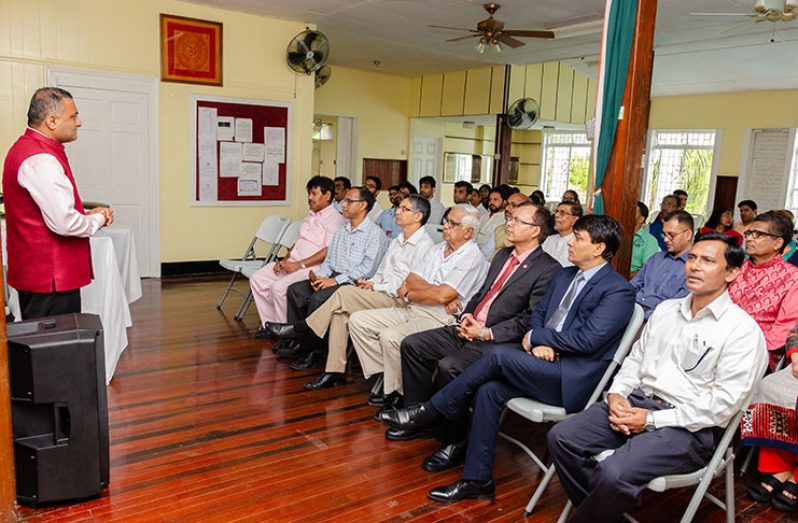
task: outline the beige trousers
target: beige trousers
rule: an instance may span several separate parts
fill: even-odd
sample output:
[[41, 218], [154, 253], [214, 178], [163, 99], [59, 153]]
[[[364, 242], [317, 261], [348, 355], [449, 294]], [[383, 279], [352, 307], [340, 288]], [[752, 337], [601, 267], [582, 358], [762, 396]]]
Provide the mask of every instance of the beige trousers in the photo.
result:
[[456, 323], [456, 318], [448, 314], [434, 312], [422, 307], [412, 305], [406, 308], [389, 308], [355, 312], [350, 318], [349, 325], [350, 335], [359, 358], [366, 378], [383, 371], [384, 377], [384, 394], [396, 391], [403, 394], [402, 381], [400, 343], [405, 337], [411, 334]]
[[345, 285], [340, 288], [305, 320], [308, 326], [319, 338], [323, 338], [329, 331], [328, 352], [325, 372], [345, 372], [347, 360], [346, 355], [349, 333], [347, 324], [352, 313], [363, 310], [388, 308], [393, 307], [404, 307], [404, 302], [397, 298], [392, 297], [382, 292], [361, 289], [353, 285]]

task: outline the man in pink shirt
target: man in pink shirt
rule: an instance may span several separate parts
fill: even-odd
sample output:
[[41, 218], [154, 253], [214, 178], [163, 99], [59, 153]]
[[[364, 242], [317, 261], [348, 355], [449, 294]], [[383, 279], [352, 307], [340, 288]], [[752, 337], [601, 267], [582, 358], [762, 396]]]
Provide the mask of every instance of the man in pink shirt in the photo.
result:
[[770, 354], [771, 370], [780, 357], [779, 349], [783, 348], [789, 333], [798, 321], [798, 268], [782, 259], [782, 252], [792, 238], [792, 227], [788, 220], [776, 212], [770, 211], [756, 216], [743, 233], [745, 240], [745, 251], [749, 258], [743, 263], [739, 276], [729, 285], [729, 293], [732, 301], [752, 316], [764, 333], [767, 347]]
[[333, 181], [327, 177], [315, 176], [309, 180], [306, 187], [308, 195], [309, 215], [302, 220], [299, 235], [293, 247], [284, 259], [276, 263], [269, 263], [255, 273], [249, 280], [260, 319], [260, 324], [255, 337], [262, 339], [270, 338], [263, 326], [265, 322], [286, 323], [287, 289], [291, 284], [308, 279], [310, 270], [317, 269], [325, 258], [331, 241], [336, 230], [344, 224], [346, 220], [331, 204], [335, 188]]

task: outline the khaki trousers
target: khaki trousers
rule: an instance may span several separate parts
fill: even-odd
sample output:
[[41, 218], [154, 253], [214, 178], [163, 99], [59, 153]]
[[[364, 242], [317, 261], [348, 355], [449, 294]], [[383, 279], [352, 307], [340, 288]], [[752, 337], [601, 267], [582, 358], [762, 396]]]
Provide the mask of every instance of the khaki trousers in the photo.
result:
[[404, 307], [403, 301], [383, 293], [359, 288], [353, 285], [347, 285], [340, 288], [316, 310], [306, 318], [306, 322], [309, 327], [319, 338], [323, 338], [329, 330], [328, 353], [325, 372], [345, 372], [347, 360], [346, 356], [349, 334], [348, 323], [350, 315], [357, 311], [395, 307]]
[[396, 391], [403, 394], [400, 345], [403, 339], [410, 334], [454, 324], [457, 319], [451, 315], [431, 311], [422, 307], [412, 305], [406, 308], [389, 308], [356, 312], [350, 318], [349, 325], [350, 335], [359, 358], [366, 378], [383, 371], [384, 377], [384, 394]]

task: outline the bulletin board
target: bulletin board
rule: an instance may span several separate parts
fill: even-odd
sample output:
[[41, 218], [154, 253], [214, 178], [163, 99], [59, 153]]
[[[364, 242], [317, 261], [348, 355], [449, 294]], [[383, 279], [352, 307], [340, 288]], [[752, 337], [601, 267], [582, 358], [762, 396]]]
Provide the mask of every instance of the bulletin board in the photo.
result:
[[289, 199], [290, 139], [291, 103], [283, 102], [198, 96], [191, 99], [191, 113], [190, 176], [190, 201], [192, 206], [262, 206], [287, 205]]

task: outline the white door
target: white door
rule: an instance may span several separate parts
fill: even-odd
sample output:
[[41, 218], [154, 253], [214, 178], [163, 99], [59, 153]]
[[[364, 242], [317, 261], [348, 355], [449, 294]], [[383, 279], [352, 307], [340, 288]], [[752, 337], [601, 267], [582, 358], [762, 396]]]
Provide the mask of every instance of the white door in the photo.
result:
[[413, 138], [412, 151], [412, 162], [411, 164], [412, 172], [410, 177], [417, 186], [420, 179], [425, 176], [432, 176], [436, 181], [436, 187], [441, 188], [442, 176], [440, 167], [442, 163], [442, 139], [434, 137], [417, 136]]
[[72, 71], [68, 72], [54, 72], [52, 84], [67, 89], [74, 97], [83, 126], [79, 131], [78, 140], [67, 144], [66, 148], [82, 200], [107, 203], [114, 209], [115, 225], [129, 227], [135, 239], [140, 275], [155, 277], [160, 275], [160, 257], [159, 246], [157, 152], [154, 127], [156, 118], [153, 81], [98, 73]]

